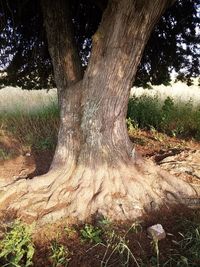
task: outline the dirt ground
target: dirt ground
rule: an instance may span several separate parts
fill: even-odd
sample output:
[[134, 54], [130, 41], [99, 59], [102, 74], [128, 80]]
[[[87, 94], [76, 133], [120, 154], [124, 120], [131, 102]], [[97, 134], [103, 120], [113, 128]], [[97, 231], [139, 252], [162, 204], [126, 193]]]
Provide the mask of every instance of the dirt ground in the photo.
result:
[[[163, 134], [141, 131], [140, 130], [130, 135], [131, 140], [136, 144], [137, 151], [144, 157], [152, 158], [160, 167], [169, 171], [175, 175], [180, 176], [191, 183], [200, 184], [200, 143], [193, 140], [183, 140], [173, 137], [169, 137]], [[42, 228], [38, 230], [34, 237], [36, 251], [34, 257], [34, 266], [38, 267], [57, 266], [52, 264], [50, 257], [50, 248], [53, 240], [55, 240], [68, 248], [69, 252], [69, 267], [85, 267], [102, 266], [102, 260], [107, 252], [107, 258], [112, 252], [112, 246], [108, 251], [101, 245], [96, 246], [89, 242], [82, 242], [80, 232], [83, 227], [82, 225], [74, 225], [70, 230], [66, 227], [67, 223], [63, 222], [57, 224], [48, 226], [47, 228]], [[47, 172], [50, 166], [53, 155], [53, 151], [37, 151], [32, 148], [22, 147], [18, 141], [8, 136], [0, 137], [0, 150], [5, 152], [0, 160], [0, 178], [7, 179], [11, 179], [20, 177], [32, 179], [35, 176], [43, 174]], [[177, 218], [183, 216], [191, 217], [191, 211], [184, 207], [180, 206], [171, 211], [164, 209], [143, 219], [142, 226], [144, 230], [137, 232], [131, 231], [126, 237], [130, 249], [133, 253], [136, 259], [145, 258], [145, 262], [150, 262], [150, 258], [155, 257], [155, 252], [146, 231], [147, 227], [153, 224], [160, 223], [162, 224], [167, 233], [167, 238], [159, 242], [160, 257], [162, 261], [174, 246], [174, 241], [179, 231], [179, 224], [177, 224]], [[116, 233], [122, 236], [130, 228], [130, 224], [122, 225], [117, 224], [114, 228]], [[120, 259], [115, 252], [110, 259], [108, 266], [120, 267], [126, 265], [120, 265]], [[128, 266], [137, 266], [132, 260]], [[147, 264], [142, 266], [153, 266], [155, 265]], [[62, 267], [63, 265], [57, 265]]]
[[[200, 147], [200, 143], [191, 139], [189, 140], [183, 140], [162, 134], [138, 130], [135, 134], [130, 135], [131, 140], [135, 143], [137, 151], [144, 157], [152, 158], [155, 162], [161, 166], [161, 168], [167, 169], [174, 174], [178, 175], [178, 169], [173, 165], [175, 160], [178, 165], [184, 162], [186, 166], [188, 161], [189, 166], [195, 165], [195, 169], [200, 168], [200, 159], [198, 160]], [[3, 150], [8, 156], [5, 158], [0, 156], [0, 178], [7, 179], [11, 179], [19, 177], [24, 178], [32, 178], [35, 176], [43, 174], [47, 172], [50, 166], [53, 156], [53, 151], [45, 150], [38, 151], [33, 148], [27, 147], [22, 147], [19, 142], [12, 137], [8, 136], [0, 136], [0, 151]], [[180, 175], [183, 174], [192, 175], [193, 169], [184, 167], [187, 169], [180, 168]], [[197, 173], [194, 176], [198, 180]], [[173, 173], [172, 169], [172, 165], [175, 170]], [[171, 159], [168, 163], [166, 159]]]

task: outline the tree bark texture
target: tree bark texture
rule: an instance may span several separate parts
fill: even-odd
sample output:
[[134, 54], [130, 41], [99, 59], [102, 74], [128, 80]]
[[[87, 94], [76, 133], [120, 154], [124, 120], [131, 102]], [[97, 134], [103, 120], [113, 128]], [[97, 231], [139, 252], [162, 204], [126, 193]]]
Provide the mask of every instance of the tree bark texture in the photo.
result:
[[125, 122], [130, 91], [145, 45], [155, 24], [169, 4], [169, 0], [110, 0], [102, 18], [101, 24], [93, 37], [93, 45], [91, 57], [86, 71], [82, 79], [83, 74], [73, 35], [73, 28], [66, 0], [52, 1], [42, 0], [42, 4], [50, 52], [54, 68], [55, 79], [60, 97], [61, 119], [57, 147], [50, 171], [45, 175], [29, 180], [12, 181], [9, 185], [2, 181], [0, 188], [0, 196], [1, 210], [15, 210], [21, 216], [42, 221], [56, 220], [64, 216], [84, 220], [94, 214], [100, 214], [115, 220], [125, 220], [135, 218], [148, 211], [170, 203], [182, 202], [182, 196], [193, 196], [197, 194], [196, 190], [185, 182], [176, 178], [161, 170], [152, 163], [138, 158], [129, 139]]

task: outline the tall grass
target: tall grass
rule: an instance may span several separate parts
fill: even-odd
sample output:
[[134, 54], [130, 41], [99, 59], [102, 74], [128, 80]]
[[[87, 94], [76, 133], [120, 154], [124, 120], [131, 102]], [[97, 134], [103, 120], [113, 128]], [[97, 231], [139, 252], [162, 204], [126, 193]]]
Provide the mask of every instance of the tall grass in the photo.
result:
[[44, 89], [42, 90], [22, 90], [21, 88], [17, 87], [6, 87], [2, 89], [0, 89], [0, 113], [13, 113], [22, 112], [26, 113], [35, 112], [44, 108], [51, 106], [52, 103], [57, 105], [57, 94], [56, 89], [53, 89], [48, 91]]
[[54, 149], [56, 143], [59, 124], [59, 111], [58, 106], [54, 103], [50, 103], [49, 106], [46, 106], [41, 109], [38, 109], [34, 111], [32, 110], [28, 112], [20, 110], [4, 113], [0, 113], [0, 125], [1, 129], [8, 133], [11, 133], [22, 145], [29, 146], [33, 147], [39, 150]]
[[[38, 149], [53, 149], [55, 146], [59, 123], [59, 111], [57, 101], [56, 90], [54, 89], [47, 92], [46, 90], [32, 91], [22, 90], [19, 88], [8, 87], [0, 90], [0, 130], [6, 131], [12, 134], [23, 144], [33, 146]], [[196, 87], [192, 88], [192, 93], [196, 92], [196, 96], [192, 101], [189, 97], [187, 101], [179, 101], [178, 96], [173, 98], [166, 94], [166, 95], [161, 98], [157, 90], [157, 94], [152, 94], [152, 90], [144, 90], [143, 94], [140, 93], [140, 88], [137, 88], [138, 91], [135, 90], [134, 96], [131, 97], [129, 103], [127, 117], [129, 120], [129, 124], [132, 123], [143, 129], [152, 129], [152, 128], [170, 135], [181, 137], [193, 137], [200, 140], [200, 92]], [[175, 91], [180, 92], [180, 84], [175, 86]], [[164, 86], [159, 88], [159, 90], [169, 90], [169, 88]], [[183, 95], [187, 87], [183, 84]]]
[[171, 85], [166, 86], [162, 85], [158, 85], [152, 86], [150, 85], [151, 89], [145, 89], [141, 87], [133, 87], [131, 90], [131, 96], [134, 96], [139, 97], [144, 95], [152, 97], [158, 97], [158, 99], [162, 102], [168, 97], [173, 98], [174, 102], [178, 104], [181, 102], [183, 103], [187, 103], [188, 101], [192, 101], [194, 106], [195, 106], [199, 105], [200, 101], [200, 86], [197, 84], [199, 83], [198, 78], [197, 78], [193, 80], [193, 84], [192, 86], [188, 86], [187, 84], [180, 82], [175, 82], [177, 83], [172, 82]]
[[194, 106], [191, 100], [186, 103], [182, 103], [184, 102], [176, 103], [171, 97], [167, 97], [164, 102], [160, 101], [157, 97], [153, 97], [144, 95], [139, 97], [132, 97], [129, 102], [127, 117], [135, 124], [140, 128], [147, 129], [155, 128], [157, 130], [165, 133], [171, 135], [185, 138], [188, 137], [192, 137], [200, 140], [200, 106]]

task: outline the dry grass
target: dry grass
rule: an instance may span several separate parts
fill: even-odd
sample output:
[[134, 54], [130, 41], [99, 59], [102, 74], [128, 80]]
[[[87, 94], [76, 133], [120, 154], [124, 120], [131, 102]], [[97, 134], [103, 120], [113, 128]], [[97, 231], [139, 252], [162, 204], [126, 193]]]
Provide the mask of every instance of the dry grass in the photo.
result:
[[177, 103], [183, 102], [184, 103], [190, 101], [192, 102], [194, 106], [196, 106], [200, 104], [200, 86], [198, 86], [198, 79], [194, 80], [194, 85], [190, 86], [188, 86], [184, 83], [181, 82], [173, 83], [169, 86], [160, 85], [156, 86], [153, 86], [152, 89], [145, 89], [141, 87], [133, 87], [131, 91], [131, 96], [135, 96], [138, 97], [146, 95], [147, 96], [154, 97], [158, 97], [158, 99], [163, 101], [168, 97], [173, 98], [176, 104]]
[[[0, 113], [4, 112], [8, 113], [10, 112], [23, 111], [27, 113], [34, 112], [40, 109], [47, 107], [52, 104], [57, 104], [57, 96], [56, 89], [52, 89], [47, 92], [47, 89], [39, 90], [33, 90], [29, 91], [27, 90], [23, 90], [18, 87], [6, 87], [0, 90]], [[137, 88], [133, 87], [131, 91], [131, 96], [139, 97], [145, 95], [152, 97], [158, 97], [158, 99], [164, 101], [167, 97], [171, 97], [176, 102], [188, 102], [190, 99], [194, 105], [198, 105], [200, 102], [200, 88], [196, 79], [193, 85], [189, 87], [184, 83], [179, 82], [174, 84], [173, 82], [171, 86], [165, 86], [161, 85], [157, 86], [153, 86], [153, 89], [144, 89], [140, 87]]]
[[9, 113], [23, 112], [26, 113], [32, 113], [50, 106], [53, 104], [57, 104], [57, 94], [56, 89], [49, 90], [48, 93], [46, 89], [40, 90], [23, 90], [18, 87], [6, 87], [0, 90], [0, 113], [4, 112]]
[[[128, 115], [130, 122], [144, 129], [151, 129], [152, 127], [163, 132], [184, 137], [193, 135], [195, 138], [200, 139], [200, 112], [198, 106], [200, 102], [200, 91], [197, 85], [189, 87], [182, 83], [177, 83], [172, 86], [156, 86], [152, 89], [132, 88], [132, 94], [134, 94], [134, 98], [130, 99]], [[24, 145], [32, 145], [41, 149], [54, 148], [55, 146], [59, 122], [59, 111], [57, 101], [56, 89], [48, 90], [33, 90], [29, 91], [13, 87], [7, 87], [0, 90], [0, 130], [4, 130], [12, 134]], [[180, 103], [180, 100], [187, 102], [187, 105]], [[173, 100], [165, 100], [169, 95]]]

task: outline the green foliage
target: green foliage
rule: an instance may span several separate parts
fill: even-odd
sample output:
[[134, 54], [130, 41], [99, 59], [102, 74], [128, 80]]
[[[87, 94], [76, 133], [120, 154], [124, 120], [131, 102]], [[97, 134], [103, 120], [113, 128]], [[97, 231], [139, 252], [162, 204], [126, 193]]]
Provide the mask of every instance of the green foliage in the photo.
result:
[[35, 145], [36, 149], [39, 150], [51, 150], [53, 149], [55, 144], [54, 145], [54, 140], [50, 137], [46, 137], [48, 138], [40, 139], [39, 139]]
[[98, 222], [98, 223], [102, 229], [106, 229], [111, 227], [112, 225], [112, 221], [105, 217], [102, 217]]
[[97, 243], [101, 243], [102, 241], [101, 237], [102, 233], [102, 230], [99, 228], [89, 224], [86, 224], [83, 229], [80, 230], [81, 234], [83, 240], [87, 240], [91, 242]]
[[[185, 138], [192, 137], [200, 141], [200, 107], [193, 107], [193, 103], [191, 100], [187, 103], [176, 103], [173, 99], [169, 97], [162, 103], [157, 97], [144, 96], [139, 97], [132, 97], [129, 102], [127, 117], [127, 128], [130, 133], [137, 133], [139, 129], [144, 129], [151, 130], [155, 139], [163, 142], [163, 137], [161, 132], [172, 136]], [[59, 122], [59, 110], [56, 104], [53, 103], [46, 107], [43, 107], [31, 112], [15, 110], [4, 113], [0, 113], [0, 122], [2, 129], [14, 135], [20, 142], [24, 146], [30, 146], [38, 150], [54, 149], [56, 144]], [[10, 156], [4, 150], [0, 150], [0, 158], [6, 159]]]
[[67, 267], [70, 260], [70, 253], [67, 247], [66, 247], [54, 240], [51, 244], [51, 252], [50, 259], [52, 260], [53, 264], [53, 266], [51, 267], [57, 267], [62, 266]]
[[[0, 79], [0, 85], [16, 85], [31, 89], [36, 88], [46, 88], [54, 85], [52, 64], [48, 50], [40, 2], [39, 0], [18, 2], [18, 1], [9, 0], [5, 1], [1, 1], [0, 10], [2, 21], [0, 28], [1, 30], [0, 41], [1, 45], [0, 56], [0, 62], [1, 66], [6, 68], [7, 76]], [[136, 78], [136, 83], [140, 85], [146, 84], [151, 80], [152, 84], [168, 83], [170, 79], [170, 73], [173, 68], [179, 75], [177, 78], [188, 81], [191, 76], [197, 76], [199, 73], [199, 49], [198, 30], [199, 18], [198, 14], [199, 8], [198, 1], [188, 0], [179, 0], [167, 10], [155, 27], [146, 46], [144, 53]], [[69, 1], [70, 7], [70, 16], [73, 20], [74, 32], [83, 65], [87, 65], [92, 45], [91, 40], [99, 25], [101, 20], [103, 9], [91, 1], [80, 0]], [[107, 1], [101, 1], [102, 6], [106, 5]], [[135, 2], [140, 4], [144, 1], [139, 0]], [[34, 28], [34, 32], [29, 30]]]
[[177, 225], [182, 228], [181, 232], [178, 233], [179, 235], [178, 241], [174, 241], [176, 245], [176, 249], [173, 249], [171, 254], [169, 257], [169, 259], [164, 266], [172, 266], [189, 267], [189, 266], [193, 267], [197, 267], [199, 266], [200, 244], [200, 222], [198, 221], [187, 220], [186, 218], [181, 218], [177, 221]]
[[69, 227], [67, 225], [64, 229], [64, 231], [67, 237], [71, 239], [72, 237], [72, 239], [77, 236], [77, 232], [76, 229], [72, 228], [74, 227]]
[[129, 132], [136, 132], [138, 129], [138, 125], [134, 120], [133, 121], [130, 117], [126, 119], [127, 128]]
[[143, 228], [141, 224], [141, 223], [136, 221], [136, 222], [133, 223], [131, 227], [128, 231], [129, 232], [138, 234], [136, 233], [138, 233], [142, 232]]
[[[146, 229], [138, 222], [133, 223], [129, 229], [122, 227], [118, 228], [105, 218], [98, 222], [101, 226], [97, 227], [90, 225], [85, 225], [81, 232], [83, 240], [88, 240], [93, 243], [91, 248], [88, 249], [88, 243], [86, 246], [87, 250], [83, 253], [87, 253], [95, 248], [95, 254], [93, 253], [90, 255], [98, 255], [99, 266], [104, 267], [118, 266], [125, 267], [135, 266], [138, 267], [145, 267], [149, 266], [154, 267], [199, 267], [200, 243], [200, 218], [197, 212], [193, 212], [195, 213], [188, 219], [182, 215], [181, 218], [177, 216], [174, 225], [175, 235], [171, 234], [169, 239], [161, 241], [145, 239], [146, 244], [143, 239], [146, 234]], [[15, 221], [11, 226], [9, 230], [5, 233], [4, 237], [0, 242], [0, 267], [24, 267], [33, 265], [32, 259], [34, 252], [34, 246], [31, 237], [32, 227], [23, 224], [19, 221]], [[60, 243], [56, 240], [52, 240], [50, 247], [50, 252], [49, 257], [52, 267], [64, 267], [68, 266], [73, 254], [69, 251], [68, 247]], [[66, 228], [64, 231], [71, 232], [71, 228]], [[166, 246], [161, 245], [160, 242], [166, 242]], [[150, 252], [148, 244], [152, 247]], [[140, 237], [143, 242], [140, 243]], [[96, 249], [100, 246], [100, 250]]]
[[4, 237], [0, 242], [0, 259], [1, 267], [7, 266], [12, 267], [25, 267], [32, 266], [33, 264], [32, 260], [34, 253], [35, 249], [33, 244], [31, 235], [32, 233], [33, 227], [28, 225], [24, 224], [17, 220], [11, 226], [10, 230], [6, 232], [5, 236]]
[[160, 142], [164, 141], [163, 140], [163, 134], [159, 132], [152, 126], [150, 128], [150, 132], [151, 132], [154, 139]]
[[160, 257], [159, 244], [159, 240], [155, 239], [153, 239], [151, 243], [156, 254], [156, 257], [152, 256], [150, 260], [152, 264], [154, 264], [158, 267], [160, 266], [160, 260], [159, 255]]
[[[168, 134], [172, 136], [183, 137], [183, 138], [192, 137], [200, 141], [200, 110], [198, 107], [194, 107], [191, 100], [187, 103], [175, 103], [173, 99], [169, 97], [162, 103], [159, 99], [155, 97], [145, 96], [139, 97], [132, 97], [129, 102], [128, 109], [127, 117], [129, 118], [127, 122], [129, 130], [134, 130], [135, 129], [134, 125], [140, 128], [150, 130], [154, 133], [156, 139], [159, 139], [163, 136], [159, 136], [158, 131]], [[135, 124], [130, 124], [133, 122]]]
[[161, 107], [158, 98], [152, 98], [147, 96], [143, 96], [141, 97], [133, 97], [129, 100], [128, 111], [127, 117], [131, 119], [136, 124], [141, 128], [150, 128], [150, 126], [152, 126], [157, 129], [160, 123], [162, 118], [160, 112]]

